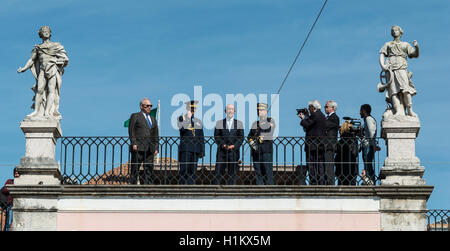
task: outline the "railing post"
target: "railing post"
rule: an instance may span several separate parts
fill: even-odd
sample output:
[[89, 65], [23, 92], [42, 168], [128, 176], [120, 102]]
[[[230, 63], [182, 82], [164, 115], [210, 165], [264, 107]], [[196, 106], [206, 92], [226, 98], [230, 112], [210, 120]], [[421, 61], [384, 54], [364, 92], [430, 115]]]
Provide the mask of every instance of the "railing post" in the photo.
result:
[[26, 142], [26, 148], [25, 155], [20, 162], [20, 166], [17, 167], [20, 177], [15, 179], [14, 184], [10, 190], [14, 198], [13, 217], [13, 229], [17, 231], [26, 230], [56, 230], [57, 198], [57, 194], [44, 192], [43, 190], [53, 190], [60, 186], [61, 175], [59, 165], [55, 159], [55, 155], [56, 141], [62, 134], [59, 121], [55, 120], [23, 120], [20, 126], [25, 136]]
[[398, 186], [398, 189], [408, 189], [408, 196], [404, 195], [400, 196], [394, 193], [388, 194], [380, 194], [381, 222], [382, 230], [414, 230], [427, 231], [427, 212], [426, 203], [431, 193], [429, 189], [431, 187], [425, 185], [425, 181], [422, 177], [425, 170], [424, 166], [420, 166], [420, 161], [415, 152], [415, 141], [420, 129], [420, 122], [417, 117], [405, 116], [393, 116], [381, 122], [382, 128], [381, 135], [384, 139], [386, 143], [387, 155], [380, 172], [381, 186]]

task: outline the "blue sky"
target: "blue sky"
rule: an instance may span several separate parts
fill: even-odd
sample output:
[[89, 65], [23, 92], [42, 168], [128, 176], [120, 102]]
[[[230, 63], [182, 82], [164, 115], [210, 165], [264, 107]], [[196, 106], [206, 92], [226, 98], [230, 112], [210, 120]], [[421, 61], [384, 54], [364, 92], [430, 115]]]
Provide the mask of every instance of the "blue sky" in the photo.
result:
[[[162, 106], [162, 135], [175, 136], [179, 133], [169, 126], [170, 116], [178, 107], [170, 106], [171, 98], [178, 93], [193, 95], [194, 84], [202, 86], [203, 94], [216, 93], [224, 97], [228, 94], [275, 94], [322, 4], [319, 0], [243, 0], [213, 1], [209, 0], [137, 1], [29, 0], [3, 0], [0, 12], [0, 25], [3, 35], [0, 44], [2, 59], [0, 63], [0, 105], [2, 112], [0, 155], [0, 183], [4, 183], [11, 175], [13, 167], [18, 164], [25, 151], [25, 141], [19, 125], [30, 109], [34, 79], [29, 71], [20, 75], [16, 73], [17, 68], [25, 64], [34, 45], [41, 43], [36, 31], [43, 25], [51, 26], [53, 33], [52, 40], [61, 42], [67, 50], [70, 61], [63, 79], [60, 110], [63, 117], [61, 124], [64, 136], [126, 136], [127, 132], [122, 125], [132, 112], [137, 112], [139, 99], [146, 95], [155, 103], [160, 99]], [[382, 45], [391, 39], [390, 29], [393, 24], [399, 25], [404, 29], [403, 41], [411, 42], [417, 40], [421, 49], [420, 58], [409, 60], [409, 70], [415, 73], [413, 79], [419, 93], [413, 98], [414, 108], [420, 118], [422, 126], [416, 145], [417, 155], [426, 169], [424, 177], [435, 189], [428, 203], [428, 208], [450, 208], [450, 158], [445, 144], [450, 141], [450, 135], [446, 132], [450, 119], [443, 111], [450, 103], [448, 97], [450, 74], [450, 36], [448, 32], [450, 7], [450, 1], [345, 1], [329, 0], [320, 20], [280, 95], [280, 136], [303, 136], [294, 108], [306, 107], [308, 100], [317, 99], [323, 102], [331, 98], [338, 102], [340, 116], [358, 117], [360, 104], [369, 103], [374, 109], [373, 115], [379, 122], [385, 107], [384, 96], [376, 91], [379, 76], [378, 53]]]

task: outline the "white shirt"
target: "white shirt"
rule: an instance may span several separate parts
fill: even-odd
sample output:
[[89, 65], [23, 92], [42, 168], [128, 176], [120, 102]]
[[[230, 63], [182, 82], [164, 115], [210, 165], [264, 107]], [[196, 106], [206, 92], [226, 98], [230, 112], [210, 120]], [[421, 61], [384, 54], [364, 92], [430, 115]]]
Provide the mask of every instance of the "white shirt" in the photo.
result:
[[375, 146], [376, 145], [376, 141], [377, 125], [375, 119], [371, 116], [367, 116], [364, 120], [364, 137], [362, 142], [365, 147], [369, 145]]
[[227, 128], [230, 132], [231, 130], [233, 125], [234, 119], [234, 117], [230, 118], [227, 117], [226, 120], [227, 124]]

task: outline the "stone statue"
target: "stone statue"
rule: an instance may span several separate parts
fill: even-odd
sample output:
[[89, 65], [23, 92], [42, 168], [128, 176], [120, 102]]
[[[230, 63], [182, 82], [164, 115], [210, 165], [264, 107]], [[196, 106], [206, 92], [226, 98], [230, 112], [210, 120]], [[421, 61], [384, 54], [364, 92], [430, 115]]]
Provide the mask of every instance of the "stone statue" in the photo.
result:
[[51, 34], [51, 30], [49, 26], [42, 26], [38, 33], [43, 42], [42, 44], [35, 46], [31, 53], [31, 57], [23, 68], [21, 67], [17, 70], [18, 74], [30, 69], [36, 80], [36, 82], [32, 89], [35, 93], [33, 106], [34, 110], [31, 114], [27, 115], [26, 120], [38, 120], [45, 119], [60, 120], [61, 116], [59, 110], [60, 90], [62, 82], [62, 76], [64, 72], [64, 67], [66, 67], [69, 61], [63, 46], [59, 43], [50, 41]]
[[[386, 99], [388, 107], [382, 118], [386, 119], [393, 115], [417, 117], [417, 114], [414, 113], [412, 109], [412, 98], [416, 93], [415, 86], [411, 80], [412, 76], [412, 72], [408, 72], [407, 67], [407, 57], [411, 58], [415, 58], [419, 57], [419, 48], [416, 40], [413, 41], [413, 48], [409, 43], [400, 41], [403, 31], [400, 26], [393, 26], [391, 29], [391, 35], [393, 36], [394, 40], [384, 44], [380, 51], [379, 63], [382, 69], [380, 76], [381, 83], [378, 84], [378, 91], [381, 92], [386, 91]], [[382, 82], [384, 78], [386, 82]]]

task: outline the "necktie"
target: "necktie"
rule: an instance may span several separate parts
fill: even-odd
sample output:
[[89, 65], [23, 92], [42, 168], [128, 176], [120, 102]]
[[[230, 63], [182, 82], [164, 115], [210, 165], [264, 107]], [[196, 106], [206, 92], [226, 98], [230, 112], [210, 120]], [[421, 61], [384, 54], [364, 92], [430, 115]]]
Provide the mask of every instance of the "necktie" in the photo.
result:
[[149, 126], [150, 129], [152, 125], [152, 124], [150, 119], [148, 114], [147, 116], [146, 114], [146, 119]]

